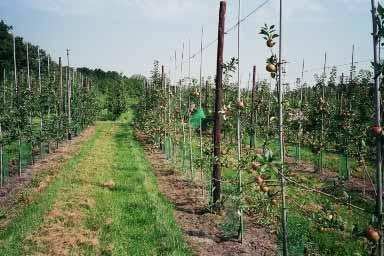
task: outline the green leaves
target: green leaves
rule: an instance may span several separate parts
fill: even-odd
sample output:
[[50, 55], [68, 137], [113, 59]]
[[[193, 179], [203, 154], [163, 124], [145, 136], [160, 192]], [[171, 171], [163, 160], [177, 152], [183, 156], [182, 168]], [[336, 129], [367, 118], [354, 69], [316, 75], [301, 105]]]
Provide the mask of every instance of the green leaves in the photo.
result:
[[[384, 37], [384, 9], [380, 3], [378, 3], [377, 12], [376, 20], [378, 27], [378, 32], [377, 36], [381, 39], [383, 39]], [[381, 42], [381, 46], [384, 46], [384, 42]], [[383, 40], [378, 40], [381, 41]]]
[[262, 27], [259, 33], [260, 34], [264, 36], [265, 37], [263, 37], [266, 41], [275, 39], [276, 38], [280, 36], [277, 33], [276, 35], [275, 25], [268, 26], [267, 24], [264, 24], [264, 27]]
[[234, 73], [236, 71], [236, 67], [238, 64], [238, 59], [233, 57], [229, 61], [223, 64], [224, 74], [230, 77], [231, 77], [231, 73]]
[[259, 34], [261, 34], [266, 36], [268, 36], [263, 38], [267, 38], [265, 39], [267, 40], [269, 36], [269, 34], [266, 30], [262, 29]]
[[378, 3], [377, 12], [381, 20], [384, 16], [384, 9], [380, 3]]
[[271, 38], [272, 39], [278, 38], [280, 36], [276, 34], [273, 34]]
[[374, 70], [375, 77], [379, 76], [384, 74], [384, 62], [382, 59], [380, 63], [377, 63], [371, 62], [372, 66]]
[[273, 65], [277, 64], [278, 60], [276, 55], [274, 54], [266, 60], [266, 63], [269, 64], [275, 64]]

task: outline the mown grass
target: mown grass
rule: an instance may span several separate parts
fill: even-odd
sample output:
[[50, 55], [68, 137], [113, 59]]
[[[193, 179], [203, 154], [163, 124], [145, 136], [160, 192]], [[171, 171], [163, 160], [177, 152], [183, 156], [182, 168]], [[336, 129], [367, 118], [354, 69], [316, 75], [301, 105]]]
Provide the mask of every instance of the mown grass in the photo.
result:
[[[33, 202], [21, 213], [19, 217], [15, 219], [7, 229], [0, 233], [0, 255], [24, 255], [24, 239], [31, 233], [39, 227], [43, 222], [44, 215], [50, 211], [60, 189], [68, 185], [63, 178], [58, 177], [40, 196], [37, 200]], [[86, 142], [78, 154], [68, 161], [68, 163], [61, 168], [60, 173], [74, 173], [79, 162], [92, 150], [96, 140], [100, 135], [101, 131], [97, 130], [95, 134]]]
[[[86, 185], [86, 195], [95, 201], [95, 206], [84, 208], [85, 217], [79, 228], [89, 230], [97, 233], [99, 242], [94, 246], [80, 245], [74, 250], [68, 250], [75, 255], [187, 255], [191, 254], [182, 237], [182, 233], [175, 221], [173, 215], [173, 207], [158, 191], [156, 179], [151, 170], [150, 163], [146, 160], [144, 151], [135, 138], [133, 130], [130, 124], [132, 118], [131, 114], [125, 114], [118, 123], [106, 122], [98, 122], [96, 134], [86, 142], [79, 154], [73, 157], [63, 169], [54, 182], [41, 194], [39, 198], [22, 212], [19, 218], [15, 219], [8, 229], [0, 233], [0, 255], [24, 255], [26, 238], [39, 233], [45, 218], [57, 201], [67, 197], [60, 196], [60, 191], [67, 191], [75, 196], [77, 191], [84, 191]], [[79, 209], [75, 202], [79, 199], [69, 198], [64, 210], [70, 212], [72, 208]], [[28, 247], [28, 252], [44, 252], [40, 244], [39, 248], [33, 248], [33, 243]], [[114, 183], [113, 188], [107, 188], [101, 184], [111, 179]], [[84, 181], [84, 176], [75, 175], [80, 172], [89, 173]], [[103, 144], [107, 149], [99, 148]]]
[[150, 164], [146, 159], [143, 149], [135, 139], [132, 127], [125, 122], [131, 120], [130, 115], [124, 115], [120, 120], [118, 132], [114, 136], [114, 141], [116, 148], [113, 159], [113, 169], [103, 172], [103, 179], [113, 179], [117, 184], [111, 191], [103, 189], [96, 189], [94, 195], [96, 206], [89, 215], [87, 222], [91, 229], [101, 228], [100, 240], [104, 246], [113, 245], [108, 251], [102, 251], [105, 255], [186, 255], [190, 254], [182, 238], [182, 234], [173, 217], [173, 208], [159, 192], [157, 186], [156, 179], [151, 170]]

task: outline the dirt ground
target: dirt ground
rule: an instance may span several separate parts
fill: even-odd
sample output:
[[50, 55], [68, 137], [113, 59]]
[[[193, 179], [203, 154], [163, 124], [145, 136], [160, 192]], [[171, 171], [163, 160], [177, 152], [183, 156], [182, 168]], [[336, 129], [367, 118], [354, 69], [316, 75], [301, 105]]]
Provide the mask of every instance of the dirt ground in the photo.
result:
[[[329, 168], [322, 168], [321, 172], [314, 171], [316, 168], [314, 163], [303, 161], [298, 165], [294, 157], [289, 156], [285, 156], [285, 162], [288, 166], [292, 174], [302, 175], [316, 178], [323, 181], [337, 181], [338, 175], [337, 171], [333, 170]], [[345, 186], [348, 191], [353, 192], [359, 193], [365, 200], [374, 200], [375, 196], [375, 189], [372, 185], [367, 176], [365, 175], [363, 167], [359, 166], [358, 168], [352, 170], [352, 175], [349, 180], [345, 181]], [[257, 148], [255, 153], [262, 154], [262, 150]], [[354, 174], [359, 173], [359, 177]], [[366, 178], [360, 178], [364, 176]]]
[[182, 229], [187, 242], [196, 255], [208, 256], [217, 255], [223, 256], [242, 255], [247, 255], [268, 256], [277, 254], [276, 236], [270, 233], [267, 228], [256, 225], [252, 223], [251, 218], [246, 218], [246, 231], [242, 245], [236, 240], [225, 240], [218, 226], [222, 217], [218, 214], [213, 214], [205, 210], [208, 203], [202, 196], [202, 191], [201, 186], [189, 183], [177, 172], [172, 169], [166, 157], [160, 150], [153, 147], [147, 136], [137, 130], [136, 134], [138, 139], [144, 146], [146, 154], [152, 165], [154, 172], [157, 176], [160, 190], [170, 201], [175, 207], [174, 214], [177, 222]]
[[[324, 168], [319, 172], [315, 172], [315, 167], [313, 163], [302, 162], [300, 165], [296, 164], [296, 160], [291, 157], [286, 157], [286, 161], [290, 169], [295, 173], [302, 174], [314, 177], [324, 181], [328, 181], [337, 180], [337, 172], [328, 168]], [[364, 179], [352, 175], [349, 180], [345, 182], [346, 187], [348, 191], [360, 193], [363, 198], [368, 199], [374, 199], [375, 193], [374, 187], [373, 187], [368, 178]], [[363, 170], [360, 168], [352, 170], [354, 172], [359, 172], [363, 173]]]

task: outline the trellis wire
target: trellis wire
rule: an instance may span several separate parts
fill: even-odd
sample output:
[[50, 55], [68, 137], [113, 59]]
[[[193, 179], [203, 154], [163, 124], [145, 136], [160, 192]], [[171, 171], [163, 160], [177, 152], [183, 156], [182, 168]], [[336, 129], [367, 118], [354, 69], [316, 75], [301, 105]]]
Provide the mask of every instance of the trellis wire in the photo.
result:
[[[237, 23], [229, 28], [230, 29], [225, 30], [225, 34], [227, 34], [237, 28], [238, 24], [242, 24], [244, 22], [250, 17], [265, 6], [265, 5], [271, 1], [272, 0], [266, 0], [263, 2], [254, 9], [248, 14], [237, 22], [235, 22]], [[202, 48], [203, 51], [214, 45], [218, 40], [218, 38], [215, 39], [211, 41]], [[194, 58], [199, 54], [201, 50], [199, 50], [193, 54], [189, 59], [188, 62], [189, 60]]]

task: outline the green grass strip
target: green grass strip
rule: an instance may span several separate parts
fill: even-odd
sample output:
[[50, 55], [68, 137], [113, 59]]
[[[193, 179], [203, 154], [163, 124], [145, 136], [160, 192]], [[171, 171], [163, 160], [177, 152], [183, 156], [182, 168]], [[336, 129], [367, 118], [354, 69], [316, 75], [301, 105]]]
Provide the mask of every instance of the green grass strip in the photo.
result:
[[44, 215], [50, 211], [57, 195], [58, 191], [65, 186], [68, 186], [63, 178], [61, 178], [62, 174], [71, 172], [72, 173], [76, 171], [76, 166], [92, 149], [101, 132], [98, 128], [96, 133], [89, 139], [81, 149], [79, 153], [72, 158], [63, 166], [58, 178], [41, 194], [37, 201], [31, 203], [18, 218], [16, 218], [6, 230], [0, 233], [0, 255], [15, 256], [24, 254], [24, 239], [42, 224]]
[[[177, 225], [173, 215], [173, 207], [159, 192], [155, 176], [140, 144], [135, 138], [133, 129], [130, 125], [132, 118], [131, 113], [124, 116], [119, 123], [105, 122], [98, 122], [96, 134], [87, 141], [79, 153], [75, 156], [65, 165], [56, 179], [41, 195], [37, 201], [28, 206], [20, 216], [11, 224], [9, 228], [0, 234], [0, 255], [24, 255], [24, 240], [42, 225], [45, 217], [49, 212], [56, 200], [60, 198], [59, 191], [64, 191], [72, 186], [82, 186], [82, 183], [75, 183], [70, 177], [81, 171], [92, 173], [86, 183], [90, 185], [90, 194], [96, 203], [94, 207], [86, 209], [86, 216], [84, 225], [87, 229], [97, 232], [100, 244], [95, 247], [86, 247], [82, 249], [82, 255], [191, 255], [183, 238], [181, 230]], [[114, 182], [113, 189], [108, 189], [100, 185], [109, 180]], [[101, 144], [99, 140], [107, 140]]]

